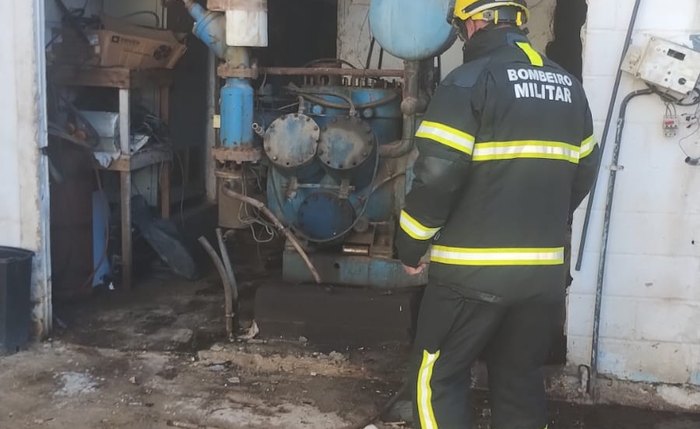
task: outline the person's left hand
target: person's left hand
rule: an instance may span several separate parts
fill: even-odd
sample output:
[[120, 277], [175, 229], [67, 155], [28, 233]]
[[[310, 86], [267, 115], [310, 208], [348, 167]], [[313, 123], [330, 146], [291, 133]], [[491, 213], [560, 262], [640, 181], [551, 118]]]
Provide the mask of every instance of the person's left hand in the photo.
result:
[[403, 264], [404, 270], [409, 276], [416, 276], [422, 274], [427, 266], [427, 264], [426, 263], [422, 263], [417, 267], [412, 267], [404, 265]]

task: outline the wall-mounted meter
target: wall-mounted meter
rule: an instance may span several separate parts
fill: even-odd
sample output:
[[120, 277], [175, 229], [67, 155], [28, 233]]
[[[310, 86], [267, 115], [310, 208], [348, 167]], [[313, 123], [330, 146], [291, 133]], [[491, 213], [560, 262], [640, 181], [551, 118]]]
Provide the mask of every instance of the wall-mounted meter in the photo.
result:
[[695, 89], [700, 77], [700, 52], [679, 44], [656, 37], [651, 37], [646, 46], [639, 48], [630, 48], [623, 66], [623, 70], [655, 86], [660, 90], [666, 92], [678, 99], [682, 99]]

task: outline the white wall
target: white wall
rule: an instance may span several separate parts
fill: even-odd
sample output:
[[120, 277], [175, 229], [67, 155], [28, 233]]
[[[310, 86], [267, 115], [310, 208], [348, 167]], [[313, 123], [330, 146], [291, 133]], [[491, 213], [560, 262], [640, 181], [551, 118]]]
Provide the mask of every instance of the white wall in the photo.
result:
[[[602, 313], [601, 371], [628, 380], [700, 385], [700, 198], [700, 169], [684, 164], [685, 156], [679, 148], [679, 140], [693, 131], [682, 128], [677, 138], [665, 138], [660, 127], [665, 107], [658, 97], [651, 96], [634, 100], [629, 108], [621, 158], [625, 170], [619, 171], [611, 227], [608, 264]], [[589, 14], [584, 61], [584, 78], [595, 120], [597, 136], [601, 135], [616, 71], [634, 0], [589, 0]], [[569, 359], [574, 364], [589, 364], [590, 338], [606, 188], [614, 136], [614, 121], [604, 159], [589, 239], [582, 273], [576, 273], [569, 304]], [[648, 33], [668, 38], [691, 46], [687, 35], [700, 32], [700, 6], [697, 0], [647, 0], [642, 3], [634, 41], [639, 44]], [[619, 99], [634, 89], [644, 88], [628, 76], [624, 76]], [[700, 157], [699, 134], [685, 140], [689, 151]], [[574, 237], [578, 237], [583, 215], [579, 210]]]
[[[368, 17], [370, 0], [338, 0], [338, 56], [351, 62], [358, 66], [364, 66], [366, 61], [371, 37]], [[551, 39], [551, 17], [557, 0], [532, 0], [531, 19], [528, 26], [533, 44], [539, 51], [544, 52], [546, 45]], [[462, 64], [462, 43], [458, 40], [442, 57], [443, 76]], [[388, 54], [384, 55], [383, 68], [402, 68], [404, 62]], [[379, 53], [379, 46], [375, 46], [372, 62], [372, 67], [377, 68]]]
[[34, 313], [35, 333], [41, 336], [47, 333], [51, 322], [50, 297], [50, 264], [48, 248], [48, 218], [49, 213], [47, 163], [45, 156], [40, 154], [40, 148], [46, 145], [44, 64], [43, 49], [44, 10], [43, 0], [6, 2], [0, 17], [0, 89], [3, 100], [0, 104], [0, 194], [2, 198], [0, 205], [0, 245], [22, 247], [36, 252], [33, 276], [33, 299], [36, 306]]

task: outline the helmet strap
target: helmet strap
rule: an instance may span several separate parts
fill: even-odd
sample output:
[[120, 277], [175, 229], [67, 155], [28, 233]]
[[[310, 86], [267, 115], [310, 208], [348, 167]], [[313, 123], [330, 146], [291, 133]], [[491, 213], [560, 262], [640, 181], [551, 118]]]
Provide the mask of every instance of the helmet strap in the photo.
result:
[[451, 21], [452, 26], [454, 27], [456, 31], [458, 36], [462, 42], [466, 42], [468, 40], [465, 21], [462, 21], [456, 18]]

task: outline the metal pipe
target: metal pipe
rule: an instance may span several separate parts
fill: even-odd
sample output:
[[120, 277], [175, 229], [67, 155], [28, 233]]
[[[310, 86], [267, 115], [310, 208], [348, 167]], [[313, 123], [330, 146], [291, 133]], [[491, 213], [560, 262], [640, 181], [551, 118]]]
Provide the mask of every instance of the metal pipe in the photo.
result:
[[381, 158], [399, 158], [409, 153], [413, 150], [414, 144], [413, 135], [415, 131], [415, 115], [403, 115], [403, 124], [402, 139], [396, 141], [385, 145], [381, 145], [379, 149]]
[[413, 147], [415, 128], [416, 116], [419, 110], [423, 107], [419, 99], [419, 77], [420, 63], [416, 61], [407, 61], [403, 63], [405, 68], [404, 83], [404, 98], [401, 105], [401, 109], [403, 114], [403, 124], [402, 139], [389, 144], [380, 146], [380, 156], [386, 158], [398, 158], [410, 153]]
[[222, 281], [224, 289], [225, 301], [225, 327], [229, 340], [234, 339], [233, 318], [234, 320], [232, 294], [232, 288], [225, 268], [221, 259], [209, 242], [205, 236], [200, 236], [198, 240], [212, 260]]
[[649, 95], [655, 92], [651, 89], [645, 89], [632, 92], [624, 98], [621, 104], [613, 153], [607, 192], [600, 257], [597, 278], [593, 333], [592, 338], [590, 379], [588, 386], [588, 394], [595, 398], [597, 391], [596, 387], [598, 375], [598, 357], [600, 333], [600, 321], [607, 254], [608, 241], [609, 235], [617, 172], [621, 169], [618, 163], [621, 148], [627, 108], [630, 101], [638, 96]]
[[[602, 138], [600, 142], [600, 152], [604, 153], [606, 142], [610, 128], [622, 76], [622, 66], [632, 41], [632, 35], [635, 27], [641, 0], [636, 0], [633, 10], [620, 60], [608, 110]], [[584, 252], [586, 246], [588, 233], [597, 185], [597, 180], [600, 170], [600, 165], [596, 174], [596, 179], [590, 193], [587, 204], [586, 211], [575, 268], [576, 271], [580, 271], [582, 264]]]
[[222, 189], [223, 193], [228, 196], [250, 205], [261, 211], [262, 213], [272, 221], [275, 227], [283, 233], [302, 258], [307, 266], [317, 284], [321, 284], [322, 283], [320, 275], [308, 256], [295, 236], [262, 202], [234, 191], [226, 185]]
[[376, 40], [373, 36], [371, 39], [367, 57], [365, 68], [368, 69], [370, 68], [371, 62], [372, 57], [376, 41]]
[[229, 253], [224, 241], [222, 232], [220, 228], [216, 228], [216, 233], [222, 261], [227, 273], [229, 279], [229, 283], [231, 287], [233, 308], [236, 309], [238, 308], [238, 288]]

